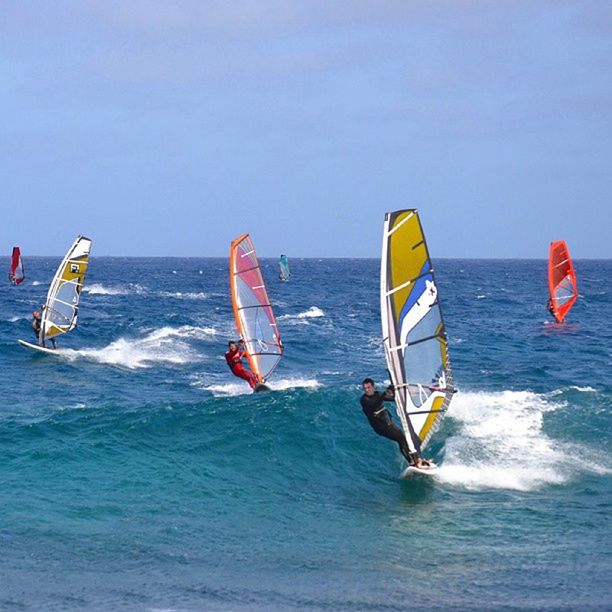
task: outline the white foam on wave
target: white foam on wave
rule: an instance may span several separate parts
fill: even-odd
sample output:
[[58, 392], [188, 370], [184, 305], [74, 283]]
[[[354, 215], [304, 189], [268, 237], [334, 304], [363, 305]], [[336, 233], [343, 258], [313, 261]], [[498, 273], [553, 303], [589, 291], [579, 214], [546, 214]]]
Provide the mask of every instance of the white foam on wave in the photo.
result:
[[143, 294], [146, 289], [141, 285], [134, 283], [129, 283], [128, 285], [108, 286], [98, 283], [94, 283], [90, 285], [86, 285], [83, 289], [84, 292], [94, 295], [109, 295], [113, 296], [118, 295]]
[[458, 423], [460, 431], [446, 440], [446, 456], [439, 472], [439, 479], [446, 483], [471, 489], [484, 489], [491, 488], [529, 491], [548, 485], [561, 484], [569, 480], [576, 469], [590, 469], [597, 472], [601, 466], [579, 467], [574, 458], [583, 454], [576, 447], [550, 438], [543, 430], [544, 413], [562, 408], [565, 404], [561, 402], [551, 402], [547, 396], [526, 391], [481, 392], [461, 392], [454, 398], [448, 418]]
[[32, 282], [32, 286], [38, 286], [42, 284], [42, 281], [39, 281], [35, 280]]
[[212, 392], [215, 397], [224, 397], [233, 396], [248, 395], [252, 393], [250, 388], [246, 381], [233, 383], [206, 385], [200, 380], [196, 380], [191, 385]]
[[301, 388], [316, 389], [322, 386], [316, 379], [298, 378], [292, 378], [288, 379], [283, 379], [275, 380], [265, 383], [273, 390], [283, 390], [295, 388]]
[[582, 386], [572, 385], [562, 389], [557, 389], [546, 394], [550, 397], [558, 396], [570, 390], [576, 391], [584, 393], [597, 393], [597, 390], [589, 386]]
[[124, 288], [120, 287], [107, 287], [101, 284], [95, 283], [88, 286], [86, 285], [83, 289], [84, 292], [94, 295], [126, 295], [130, 292]]
[[169, 297], [181, 299], [208, 299], [209, 295], [203, 292], [176, 292], [162, 291], [159, 296], [165, 297]]
[[[246, 382], [233, 382], [222, 384], [215, 384], [209, 385], [200, 379], [196, 379], [191, 385], [212, 392], [215, 397], [223, 397], [245, 395], [250, 395], [252, 391]], [[279, 391], [296, 388], [304, 388], [315, 389], [323, 386], [316, 379], [296, 378], [291, 378], [265, 382], [273, 391]]]
[[185, 325], [177, 328], [167, 326], [151, 331], [141, 338], [121, 338], [100, 349], [90, 349], [86, 348], [78, 350], [68, 349], [62, 349], [60, 354], [71, 360], [86, 358], [100, 363], [120, 366], [132, 369], [152, 367], [157, 363], [164, 363], [180, 365], [202, 359], [188, 343], [188, 339], [207, 339], [216, 334], [216, 330], [212, 328], [203, 328]]
[[58, 409], [60, 412], [76, 410], [80, 410], [87, 409], [88, 407], [87, 403], [82, 402], [79, 402], [65, 406], [60, 406]]
[[319, 318], [325, 316], [325, 312], [316, 306], [311, 306], [308, 310], [301, 312], [297, 314], [286, 314], [277, 318], [280, 320], [295, 320], [299, 321], [312, 318]]

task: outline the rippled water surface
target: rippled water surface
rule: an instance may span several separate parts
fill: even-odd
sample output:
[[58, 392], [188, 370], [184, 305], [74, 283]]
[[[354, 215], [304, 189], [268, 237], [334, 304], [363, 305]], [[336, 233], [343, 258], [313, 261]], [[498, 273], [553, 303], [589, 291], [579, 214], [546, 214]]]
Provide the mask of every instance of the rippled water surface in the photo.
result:
[[17, 346], [16, 338], [32, 339], [28, 315], [42, 303], [59, 258], [29, 258], [24, 285], [0, 289], [0, 451], [0, 609], [262, 610], [271, 609], [382, 610], [405, 609], [608, 609], [612, 600], [611, 483], [612, 261], [576, 261], [581, 296], [563, 326], [553, 324], [546, 310], [546, 263], [542, 261], [442, 260], [435, 264], [458, 392], [428, 451], [442, 467], [436, 480], [398, 481], [402, 466], [396, 445], [373, 434], [359, 408], [359, 381], [369, 374], [384, 383], [386, 372], [380, 341], [377, 260], [290, 260], [293, 276], [286, 284], [278, 280], [275, 260], [262, 260], [287, 354], [270, 382], [275, 392], [252, 395], [245, 383], [232, 377], [222, 358], [228, 339], [234, 336], [226, 259], [129, 259], [93, 257], [77, 330], [60, 339], [59, 356], [38, 356]]

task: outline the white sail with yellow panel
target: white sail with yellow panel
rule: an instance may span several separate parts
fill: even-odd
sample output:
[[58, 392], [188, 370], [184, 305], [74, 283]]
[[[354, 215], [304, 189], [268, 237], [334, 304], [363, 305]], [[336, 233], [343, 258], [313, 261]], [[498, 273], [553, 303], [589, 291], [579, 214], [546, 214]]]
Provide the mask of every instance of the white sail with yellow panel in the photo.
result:
[[417, 211], [411, 209], [386, 213], [383, 234], [380, 293], [383, 341], [387, 364], [395, 390], [396, 407], [411, 451], [417, 455], [422, 452], [449, 406], [454, 391], [447, 345], [447, 337], [440, 307], [439, 296], [427, 247]]
[[92, 240], [83, 236], [79, 236], [70, 248], [57, 270], [49, 289], [46, 301], [42, 311], [41, 328], [39, 336], [39, 345], [44, 346], [45, 340], [70, 331], [76, 326], [78, 314], [80, 297], [88, 266]]

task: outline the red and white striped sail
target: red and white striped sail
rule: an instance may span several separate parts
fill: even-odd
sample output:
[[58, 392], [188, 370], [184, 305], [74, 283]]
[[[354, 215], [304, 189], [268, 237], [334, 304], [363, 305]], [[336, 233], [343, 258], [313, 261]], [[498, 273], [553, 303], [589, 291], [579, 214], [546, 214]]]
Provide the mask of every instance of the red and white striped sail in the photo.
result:
[[25, 272], [23, 262], [21, 256], [20, 248], [16, 246], [13, 249], [11, 259], [9, 274], [9, 279], [14, 285], [18, 285], [24, 281], [25, 277]]

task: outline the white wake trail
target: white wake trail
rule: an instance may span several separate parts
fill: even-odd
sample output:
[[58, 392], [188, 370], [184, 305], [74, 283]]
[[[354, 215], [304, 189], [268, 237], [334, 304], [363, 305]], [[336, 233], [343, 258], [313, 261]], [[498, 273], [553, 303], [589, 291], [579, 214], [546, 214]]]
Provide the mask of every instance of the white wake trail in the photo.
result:
[[458, 423], [459, 431], [446, 440], [444, 461], [438, 474], [439, 481], [471, 489], [494, 488], [527, 491], [550, 485], [561, 484], [568, 481], [576, 471], [575, 464], [576, 448], [551, 438], [543, 430], [544, 414], [564, 407], [564, 403], [552, 401], [549, 396], [526, 391], [505, 391], [501, 392], [461, 392], [454, 398], [448, 417]]

